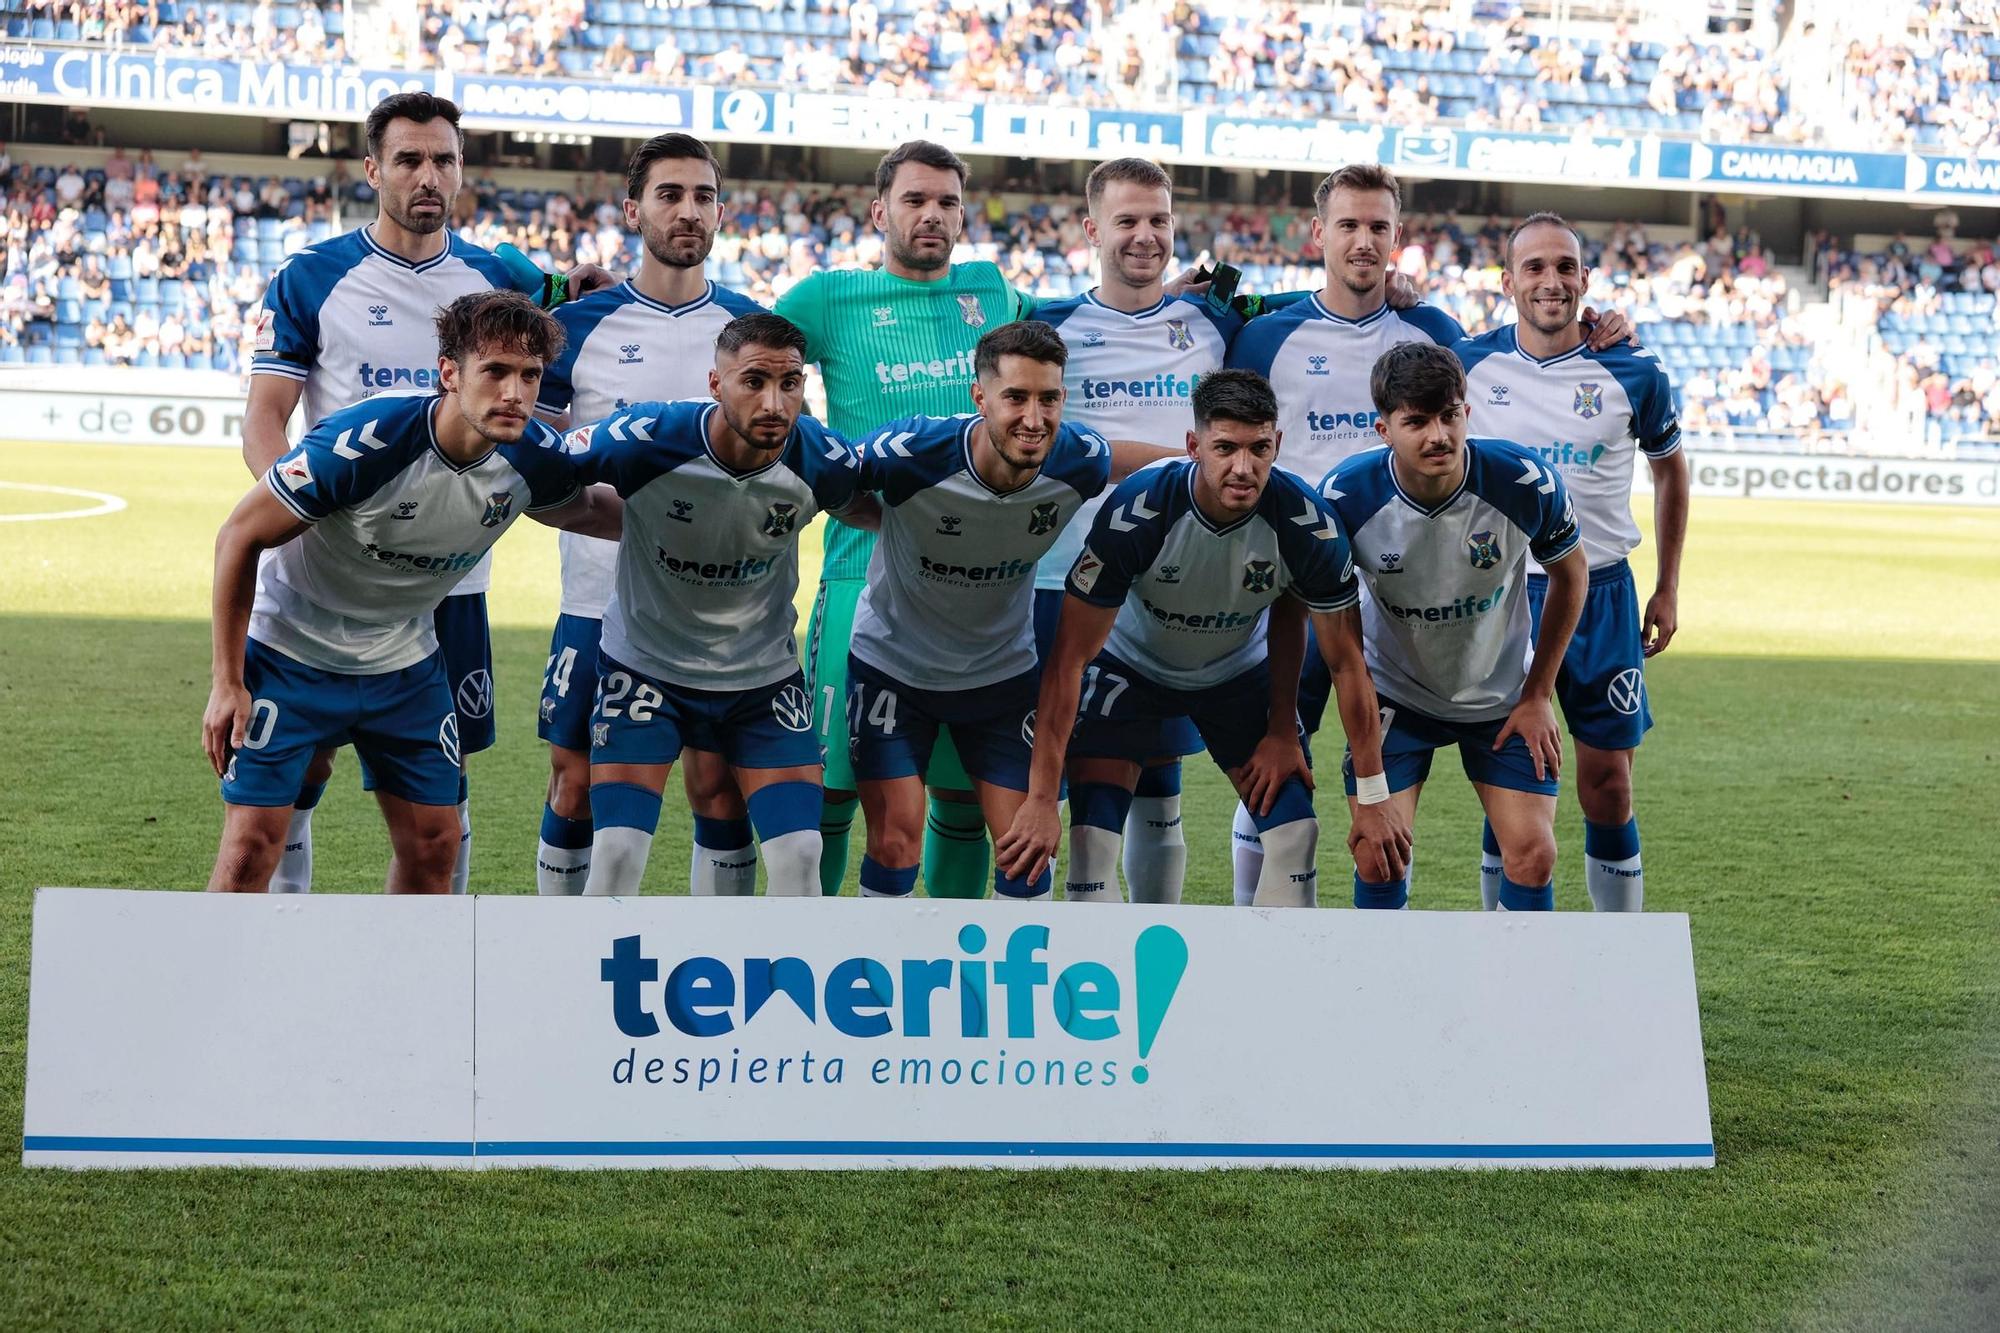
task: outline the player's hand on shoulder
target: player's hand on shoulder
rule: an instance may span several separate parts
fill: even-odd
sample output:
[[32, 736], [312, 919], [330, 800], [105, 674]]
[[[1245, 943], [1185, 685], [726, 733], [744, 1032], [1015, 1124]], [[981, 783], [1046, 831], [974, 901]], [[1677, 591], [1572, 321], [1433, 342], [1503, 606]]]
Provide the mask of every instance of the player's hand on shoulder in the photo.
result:
[[1633, 347], [1642, 346], [1635, 328], [1622, 311], [1612, 310], [1601, 313], [1589, 306], [1580, 311], [1588, 345], [1593, 351], [1603, 351], [1623, 343], [1630, 343]]
[[1011, 826], [995, 844], [995, 865], [1008, 876], [1023, 879], [1032, 878], [1056, 853], [1060, 844], [1061, 824], [1056, 801], [1030, 794], [1017, 813]]
[[595, 264], [582, 264], [571, 269], [565, 274], [571, 296], [580, 296], [617, 285], [622, 279], [605, 268]]
[[1361, 877], [1377, 884], [1403, 878], [1409, 867], [1413, 844], [1413, 833], [1407, 813], [1393, 800], [1372, 804], [1355, 804], [1347, 843]]
[[253, 704], [248, 690], [240, 685], [231, 686], [218, 683], [213, 686], [202, 720], [202, 744], [217, 777], [224, 775], [234, 751], [242, 746]]
[[1310, 791], [1315, 783], [1296, 734], [1286, 735], [1267, 734], [1259, 742], [1248, 761], [1232, 775], [1247, 808], [1259, 816], [1268, 814], [1286, 780], [1297, 776]]
[[1677, 632], [1677, 591], [1662, 589], [1655, 592], [1646, 605], [1642, 625], [1643, 654], [1648, 659], [1665, 651]]
[[1396, 271], [1389, 275], [1386, 285], [1386, 302], [1392, 308], [1398, 310], [1409, 309], [1421, 303], [1422, 294], [1414, 280], [1406, 273]]
[[1559, 776], [1561, 757], [1561, 736], [1551, 699], [1545, 696], [1524, 696], [1509, 714], [1492, 747], [1497, 751], [1503, 748], [1510, 736], [1519, 735], [1527, 745], [1538, 779], [1546, 780]]

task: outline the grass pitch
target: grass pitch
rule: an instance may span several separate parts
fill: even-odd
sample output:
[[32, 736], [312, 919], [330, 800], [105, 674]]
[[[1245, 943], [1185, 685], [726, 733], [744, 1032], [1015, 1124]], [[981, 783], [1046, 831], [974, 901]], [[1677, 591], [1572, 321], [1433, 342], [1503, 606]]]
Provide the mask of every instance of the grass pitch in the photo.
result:
[[[2000, 764], [2000, 519], [1995, 512], [1697, 501], [1677, 642], [1649, 673], [1659, 725], [1641, 753], [1639, 791], [1653, 908], [1691, 913], [1720, 1166], [1693, 1173], [978, 1172], [828, 1173], [27, 1172], [0, 1160], [0, 1327], [815, 1325], [1250, 1323], [1348, 1327], [1835, 1328], [2000, 1327], [2000, 908], [1988, 837]], [[19, 1142], [31, 888], [42, 883], [199, 888], [212, 856], [220, 809], [196, 737], [207, 684], [207, 603], [211, 534], [248, 481], [234, 455], [198, 450], [0, 445], [0, 482], [109, 491], [130, 507], [102, 518], [8, 522], [8, 515], [91, 507], [92, 499], [0, 487], [0, 712], [8, 757], [0, 792], [0, 1142]], [[529, 892], [544, 765], [531, 725], [556, 597], [553, 537], [522, 523], [501, 544], [492, 599], [502, 742], [472, 762], [477, 891]], [[1474, 906], [1477, 816], [1445, 764], [1420, 816], [1416, 905]], [[315, 825], [321, 889], [374, 890], [386, 862], [378, 820], [345, 757]], [[1226, 901], [1227, 791], [1210, 769], [1189, 765], [1190, 899]], [[648, 889], [684, 884], [687, 824], [670, 802]], [[1579, 818], [1565, 796], [1558, 903], [1580, 906]], [[1345, 879], [1332, 839], [1322, 862], [1331, 900]]]

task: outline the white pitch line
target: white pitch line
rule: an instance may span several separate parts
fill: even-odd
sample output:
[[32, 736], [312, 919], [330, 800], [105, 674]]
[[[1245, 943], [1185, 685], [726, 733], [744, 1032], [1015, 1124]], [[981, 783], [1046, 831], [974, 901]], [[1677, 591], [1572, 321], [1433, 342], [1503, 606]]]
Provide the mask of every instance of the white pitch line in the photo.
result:
[[127, 508], [127, 502], [122, 498], [111, 494], [81, 489], [49, 485], [11, 482], [0, 480], [0, 489], [17, 490], [90, 499], [99, 502], [93, 507], [61, 511], [0, 514], [0, 522], [48, 521], [102, 516], [118, 512]]

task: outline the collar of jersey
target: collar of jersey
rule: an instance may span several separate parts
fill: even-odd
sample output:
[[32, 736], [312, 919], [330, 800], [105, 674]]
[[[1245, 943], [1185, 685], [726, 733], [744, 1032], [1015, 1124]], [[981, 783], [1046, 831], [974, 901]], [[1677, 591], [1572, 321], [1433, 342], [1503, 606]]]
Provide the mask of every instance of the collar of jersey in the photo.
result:
[[1393, 455], [1387, 460], [1386, 465], [1392, 486], [1400, 499], [1410, 507], [1426, 517], [1434, 517], [1448, 509], [1464, 492], [1469, 484], [1471, 465], [1471, 448], [1469, 440], [1463, 448], [1465, 466], [1459, 485], [1436, 505], [1427, 506], [1418, 501], [1401, 487], [1394, 465]]
[[360, 229], [363, 242], [373, 253], [412, 272], [423, 272], [452, 256], [449, 234], [446, 246], [438, 255], [424, 261], [414, 262], [392, 252], [375, 240], [373, 233], [373, 224], [369, 223]]
[[1163, 295], [1161, 300], [1150, 306], [1137, 311], [1126, 312], [1110, 306], [1097, 297], [1097, 289], [1093, 288], [1084, 294], [1084, 300], [1093, 306], [1134, 320], [1145, 318], [1158, 313], [1164, 309], [1177, 298]]
[[473, 461], [461, 464], [450, 458], [443, 450], [437, 439], [435, 428], [435, 418], [444, 400], [441, 395], [436, 397], [423, 414], [429, 447], [443, 465], [455, 473], [462, 474], [472, 470], [492, 457], [499, 446], [489, 440], [490, 448]]
[[[710, 403], [704, 409], [699, 419], [698, 427], [703, 444], [704, 452], [709, 460], [724, 476], [736, 481], [747, 480], [768, 471], [782, 461], [784, 454], [782, 446], [769, 463], [747, 471], [739, 472], [722, 461], [714, 451], [709, 426], [714, 414], [719, 408], [719, 403]], [[791, 434], [787, 435], [786, 444], [790, 444]]]
[[1386, 316], [1392, 310], [1385, 298], [1381, 306], [1374, 311], [1357, 319], [1350, 319], [1332, 312], [1322, 301], [1318, 292], [1313, 292], [1307, 298], [1320, 317], [1341, 324], [1357, 328], [1366, 326]]
[[714, 286], [712, 282], [707, 283], [701, 296], [690, 302], [677, 306], [658, 301], [640, 292], [630, 280], [620, 285], [622, 290], [636, 303], [672, 316], [681, 316], [703, 307], [714, 300]]
[[1521, 346], [1517, 329], [1511, 329], [1509, 337], [1514, 355], [1538, 367], [1546, 368], [1562, 362], [1568, 359], [1581, 356], [1589, 349], [1587, 341], [1581, 343], [1575, 348], [1559, 353], [1547, 358], [1538, 358], [1526, 352]]
[[991, 495], [1000, 498], [1010, 497], [1022, 493], [1044, 474], [1048, 461], [1061, 437], [1059, 425], [1050, 446], [1050, 455], [1045, 457], [1043, 465], [1025, 482], [1011, 490], [1001, 491], [993, 488], [978, 474], [970, 448], [970, 436], [973, 429], [986, 419], [981, 415], [974, 415], [967, 422], [961, 433], [960, 441], [965, 470], [972, 480]]
[[1197, 468], [1190, 466], [1187, 470], [1186, 486], [1190, 509], [1197, 521], [1213, 535], [1226, 535], [1253, 519], [1261, 509], [1262, 499], [1261, 494], [1259, 505], [1234, 522], [1223, 526], [1216, 525], [1200, 508], [1194, 490]]

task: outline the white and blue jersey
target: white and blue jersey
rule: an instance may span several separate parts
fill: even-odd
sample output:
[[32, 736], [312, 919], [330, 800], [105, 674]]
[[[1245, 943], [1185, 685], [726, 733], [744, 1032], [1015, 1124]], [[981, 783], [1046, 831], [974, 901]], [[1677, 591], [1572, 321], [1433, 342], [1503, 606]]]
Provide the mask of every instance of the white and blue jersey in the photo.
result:
[[1399, 487], [1388, 448], [1349, 458], [1323, 481], [1320, 493], [1330, 501], [1370, 594], [1363, 602], [1363, 639], [1367, 665], [1380, 695], [1445, 721], [1482, 721], [1505, 717], [1519, 700], [1532, 648], [1526, 582], [1529, 556], [1545, 564], [1569, 554], [1579, 543], [1574, 508], [1557, 474], [1533, 452], [1501, 439], [1469, 438], [1465, 474], [1457, 490], [1436, 505], [1424, 506]]
[[[301, 383], [305, 426], [311, 428], [333, 413], [379, 393], [438, 388], [436, 311], [464, 294], [512, 287], [501, 259], [452, 234], [442, 254], [414, 264], [375, 243], [372, 224], [314, 244], [294, 254], [271, 276], [257, 326], [251, 375], [277, 375]], [[464, 595], [487, 590], [491, 566], [483, 564], [455, 590]]]
[[[1029, 317], [1057, 328], [1069, 351], [1064, 373], [1067, 417], [1109, 440], [1132, 440], [1178, 450], [1193, 427], [1192, 395], [1201, 378], [1221, 367], [1243, 319], [1233, 313], [1219, 317], [1201, 299], [1171, 296], [1141, 311], [1128, 313], [1105, 305], [1090, 292], [1038, 306]], [[1060, 592], [1102, 502], [1102, 496], [1088, 503], [1064, 529], [1038, 567], [1036, 588]]]
[[905, 685], [932, 691], [972, 690], [1020, 675], [1036, 667], [1032, 612], [1035, 567], [1082, 504], [1104, 490], [1110, 478], [1110, 446], [1095, 432], [1063, 422], [1036, 477], [1014, 491], [995, 492], [978, 476], [971, 460], [971, 438], [984, 420], [975, 414], [952, 417], [911, 417], [884, 427], [860, 448], [862, 489], [879, 493], [883, 511], [880, 535], [856, 612], [850, 647], [852, 656]]
[[1279, 404], [1280, 465], [1308, 480], [1319, 477], [1351, 455], [1380, 446], [1370, 380], [1374, 364], [1390, 349], [1405, 342], [1428, 341], [1450, 348], [1465, 338], [1463, 328], [1445, 312], [1423, 304], [1399, 311], [1386, 304], [1362, 319], [1352, 320], [1331, 313], [1316, 294], [1251, 321], [1234, 341], [1227, 366], [1255, 370], [1271, 382]]
[[439, 395], [391, 394], [337, 411], [319, 423], [270, 469], [263, 481], [286, 509], [311, 526], [299, 538], [272, 552], [260, 563], [249, 635], [307, 666], [345, 674], [383, 674], [420, 662], [438, 649], [431, 615], [519, 515], [564, 504], [580, 491], [579, 479], [556, 431], [533, 420], [517, 443], [499, 444], [472, 464], [454, 463], [439, 449], [434, 431]]
[[1347, 544], [1329, 507], [1302, 480], [1274, 467], [1257, 508], [1226, 526], [1217, 526], [1198, 506], [1193, 496], [1198, 464], [1184, 461], [1151, 467], [1129, 478], [1108, 496], [1068, 580], [1069, 593], [1096, 607], [1120, 607], [1105, 648], [1114, 657], [1158, 681], [1187, 691], [1227, 682], [1266, 660], [1266, 609], [1288, 592], [1314, 611], [1333, 612], [1355, 604], [1359, 595]]
[[1575, 503], [1585, 554], [1593, 571], [1622, 560], [1641, 542], [1630, 508], [1637, 451], [1651, 458], [1667, 458], [1682, 447], [1674, 390], [1667, 371], [1655, 353], [1623, 344], [1598, 352], [1585, 345], [1545, 360], [1522, 352], [1513, 324], [1461, 342], [1455, 349], [1467, 371], [1470, 422], [1477, 430], [1524, 444], [1558, 472]]
[[[763, 313], [762, 305], [710, 282], [700, 298], [674, 307], [644, 296], [628, 282], [582, 296], [555, 309], [567, 336], [565, 348], [543, 377], [536, 410], [552, 416], [568, 411], [572, 423], [598, 422], [637, 403], [707, 397], [715, 340], [723, 327], [742, 314]], [[601, 620], [610, 595], [617, 542], [565, 531], [560, 534], [561, 614]]]
[[820, 510], [844, 511], [858, 493], [858, 464], [848, 445], [810, 417], [801, 417], [777, 458], [749, 474], [732, 471], [712, 453], [710, 431], [718, 403], [692, 400], [670, 403], [645, 403], [571, 432], [566, 443], [582, 479], [609, 483], [627, 500], [612, 595], [603, 617], [603, 655], [648, 674], [707, 691], [740, 691], [764, 686], [799, 672], [793, 601], [798, 586], [798, 534]]

